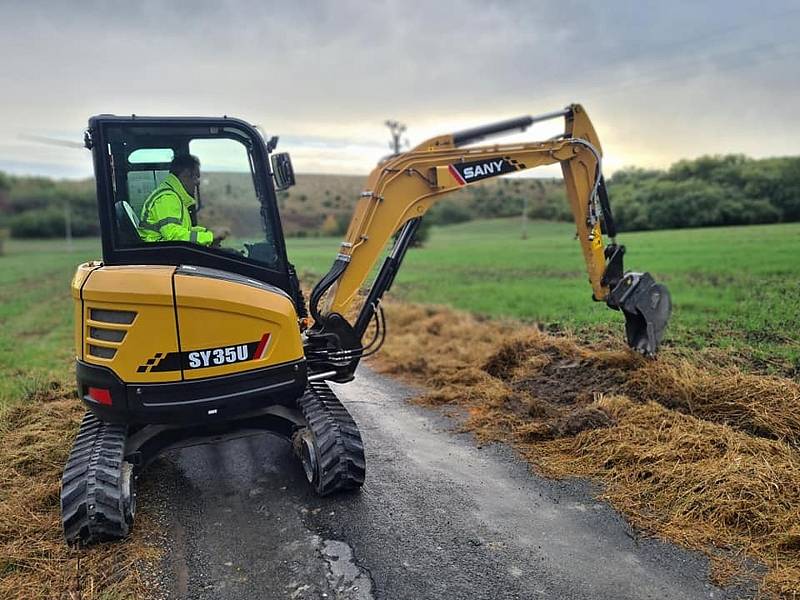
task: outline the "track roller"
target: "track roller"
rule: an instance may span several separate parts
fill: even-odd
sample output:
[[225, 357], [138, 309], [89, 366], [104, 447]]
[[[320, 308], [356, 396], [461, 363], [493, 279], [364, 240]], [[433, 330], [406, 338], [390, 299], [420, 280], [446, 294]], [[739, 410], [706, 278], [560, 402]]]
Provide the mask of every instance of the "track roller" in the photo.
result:
[[99, 542], [120, 539], [128, 535], [135, 515], [135, 476], [132, 464], [124, 460], [127, 426], [104, 423], [89, 411], [84, 417], [63, 472], [61, 491], [61, 510], [64, 533], [67, 543], [87, 545]]
[[305, 394], [296, 401], [308, 426], [296, 431], [293, 437], [293, 444], [295, 452], [301, 460], [306, 477], [317, 493], [322, 496], [362, 487], [365, 476], [365, 459], [362, 439], [356, 423], [325, 381], [309, 382]]

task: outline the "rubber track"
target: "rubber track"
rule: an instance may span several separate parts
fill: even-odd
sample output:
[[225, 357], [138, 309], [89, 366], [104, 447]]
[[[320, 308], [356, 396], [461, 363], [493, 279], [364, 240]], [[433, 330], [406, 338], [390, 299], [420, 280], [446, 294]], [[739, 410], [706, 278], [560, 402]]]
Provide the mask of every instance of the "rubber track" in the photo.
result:
[[319, 466], [319, 476], [314, 485], [317, 493], [323, 496], [342, 491], [354, 489], [362, 486], [365, 478], [365, 460], [363, 444], [358, 427], [349, 413], [326, 383], [323, 381], [309, 382], [305, 393], [297, 402], [313, 435], [317, 450]]
[[88, 411], [84, 417], [63, 472], [61, 492], [61, 510], [64, 533], [67, 543], [78, 543], [86, 545], [123, 538], [128, 534], [131, 525], [126, 521], [121, 494], [121, 472], [128, 426], [104, 423]]

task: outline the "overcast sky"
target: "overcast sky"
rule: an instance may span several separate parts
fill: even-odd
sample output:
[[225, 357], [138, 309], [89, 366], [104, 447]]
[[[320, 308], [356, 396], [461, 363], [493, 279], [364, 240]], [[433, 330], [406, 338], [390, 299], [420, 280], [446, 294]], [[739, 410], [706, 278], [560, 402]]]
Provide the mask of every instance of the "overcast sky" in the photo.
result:
[[[510, 1], [466, 0], [458, 2], [372, 1], [290, 2], [215, 0], [207, 2], [103, 1], [48, 2], [0, 0], [0, 170], [68, 177], [91, 175], [89, 152], [38, 144], [23, 137], [34, 135], [79, 141], [88, 117], [95, 113], [238, 116], [281, 136], [280, 150], [291, 152], [297, 172], [367, 173], [388, 150], [387, 117], [405, 122], [412, 145], [431, 135], [522, 115], [546, 112], [576, 101], [585, 105], [603, 142], [607, 172], [625, 165], [663, 167], [680, 158], [719, 153], [743, 153], [758, 157], [800, 153], [800, 3], [796, 1]], [[544, 139], [555, 131], [546, 126], [528, 131], [527, 139]]]

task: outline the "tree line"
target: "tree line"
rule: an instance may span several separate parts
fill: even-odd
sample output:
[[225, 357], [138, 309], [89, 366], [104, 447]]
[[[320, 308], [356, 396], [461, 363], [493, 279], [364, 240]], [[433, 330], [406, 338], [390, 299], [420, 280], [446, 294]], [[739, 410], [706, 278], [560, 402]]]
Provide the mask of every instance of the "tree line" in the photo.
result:
[[607, 183], [615, 220], [620, 230], [643, 230], [800, 221], [800, 157], [754, 159], [741, 155], [725, 155], [678, 161], [666, 170], [625, 169], [615, 173]]
[[[616, 172], [607, 182], [614, 216], [619, 230], [643, 230], [800, 221], [800, 157], [754, 159], [741, 155], [725, 155], [678, 161], [666, 170], [627, 168]], [[13, 237], [58, 237], [64, 235], [66, 215], [69, 211], [73, 236], [96, 236], [99, 232], [93, 181], [60, 181], [39, 177], [11, 177], [0, 172], [0, 228], [7, 229]], [[443, 225], [478, 219], [520, 216], [525, 209], [529, 219], [564, 221], [572, 220], [562, 181], [555, 179], [514, 178], [485, 181], [454, 194], [433, 207], [423, 221], [427, 225]], [[280, 198], [283, 218], [290, 226], [294, 210], [303, 218], [289, 228], [293, 235], [343, 235], [358, 193], [354, 190], [352, 198], [336, 195], [336, 206], [332, 208], [330, 197], [311, 198], [308, 191], [301, 195], [302, 206], [296, 208], [294, 197]], [[219, 201], [219, 209], [239, 210], [238, 205], [210, 188], [209, 207]], [[360, 185], [348, 182], [344, 187]]]
[[99, 223], [93, 182], [89, 180], [75, 181], [55, 180], [43, 177], [16, 177], [0, 173], [0, 228], [8, 229], [12, 237], [25, 238], [38, 238], [63, 237], [65, 232], [65, 222], [68, 214], [73, 235], [78, 237], [95, 236], [99, 235]]

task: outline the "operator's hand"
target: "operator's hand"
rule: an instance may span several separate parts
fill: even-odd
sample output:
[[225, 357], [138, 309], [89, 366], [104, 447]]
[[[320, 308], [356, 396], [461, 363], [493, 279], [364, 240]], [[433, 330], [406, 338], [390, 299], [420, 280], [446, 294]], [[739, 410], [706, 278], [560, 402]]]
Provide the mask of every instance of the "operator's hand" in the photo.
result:
[[213, 236], [212, 246], [219, 246], [222, 241], [227, 238], [230, 234], [230, 230], [226, 227], [222, 227], [214, 232], [214, 238]]

